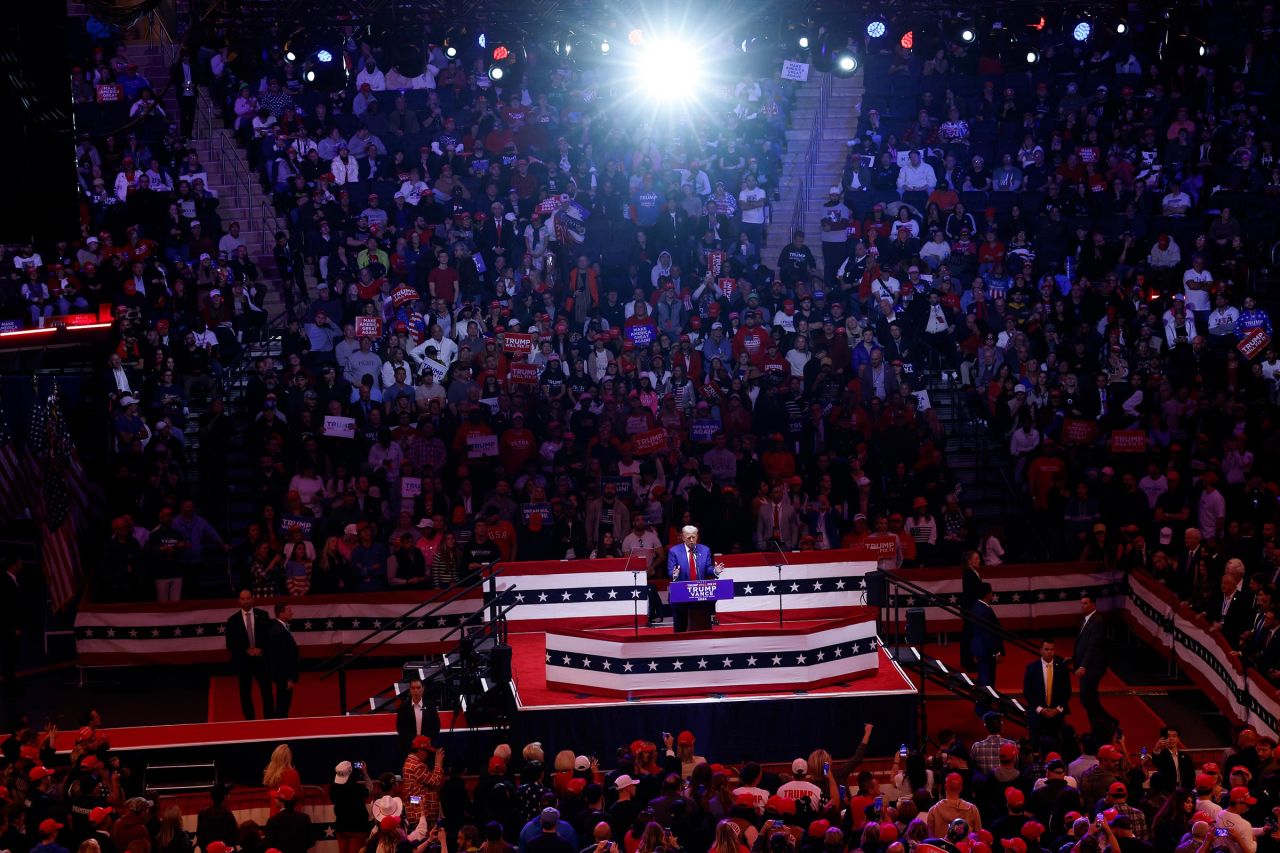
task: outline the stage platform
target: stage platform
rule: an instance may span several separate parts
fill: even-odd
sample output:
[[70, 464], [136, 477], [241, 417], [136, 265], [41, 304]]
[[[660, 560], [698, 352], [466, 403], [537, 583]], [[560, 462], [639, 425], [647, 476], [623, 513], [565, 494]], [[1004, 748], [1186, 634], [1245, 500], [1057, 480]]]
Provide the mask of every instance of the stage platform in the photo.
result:
[[[864, 722], [876, 723], [872, 751], [888, 754], [901, 742], [914, 740], [917, 694], [915, 684], [883, 650], [877, 650], [878, 668], [871, 674], [803, 692], [767, 690], [729, 695], [701, 693], [629, 700], [581, 694], [548, 686], [546, 678], [546, 637], [539, 631], [511, 635], [515, 712], [509, 732], [471, 723], [464, 713], [441, 712], [441, 741], [450, 757], [468, 772], [479, 772], [496, 743], [540, 741], [552, 752], [565, 748], [612, 758], [617, 748], [637, 738], [659, 740], [663, 731], [694, 731], [701, 751], [731, 760], [787, 761], [821, 746], [842, 757], [853, 753]], [[231, 676], [216, 676], [209, 681], [209, 722], [159, 726], [122, 727], [111, 724], [106, 736], [129, 765], [216, 759], [224, 780], [254, 784], [274, 744], [289, 742], [304, 780], [331, 777], [333, 764], [344, 759], [367, 761], [372, 768], [393, 769], [400, 765], [393, 714], [337, 715], [337, 683], [307, 672], [296, 689], [291, 720], [241, 720], [236, 682]], [[399, 669], [383, 668], [353, 672], [348, 688], [352, 704], [362, 700], [361, 689], [372, 691], [397, 679]], [[670, 625], [641, 631], [641, 636], [671, 636]], [[632, 629], [608, 629], [601, 635], [632, 636]], [[71, 733], [60, 734], [59, 748], [70, 748]], [[795, 622], [786, 627], [800, 629], [811, 623]], [[156, 697], [137, 696], [139, 701], [163, 701]]]

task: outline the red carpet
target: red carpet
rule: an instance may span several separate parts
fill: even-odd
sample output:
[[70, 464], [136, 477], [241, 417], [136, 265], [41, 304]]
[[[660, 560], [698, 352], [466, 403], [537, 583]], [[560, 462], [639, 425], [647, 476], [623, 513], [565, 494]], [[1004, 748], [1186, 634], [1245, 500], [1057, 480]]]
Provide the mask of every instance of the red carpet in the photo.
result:
[[[511, 634], [510, 639], [513, 649], [513, 675], [522, 708], [540, 708], [564, 705], [580, 706], [587, 705], [620, 704], [621, 699], [591, 696], [548, 688], [545, 679], [545, 633]], [[836, 694], [853, 692], [868, 693], [895, 691], [914, 691], [914, 685], [902, 676], [887, 656], [881, 652], [878, 674], [808, 691], [808, 695]], [[653, 629], [640, 629], [642, 633], [671, 634], [670, 627]], [[670, 702], [668, 698], [634, 700], [625, 704], [636, 704], [646, 702]], [[631, 635], [632, 629], [600, 632], [607, 634]], [[788, 623], [788, 627], [801, 627], [804, 623]], [[763, 693], [757, 695], [781, 695], [776, 693]]]

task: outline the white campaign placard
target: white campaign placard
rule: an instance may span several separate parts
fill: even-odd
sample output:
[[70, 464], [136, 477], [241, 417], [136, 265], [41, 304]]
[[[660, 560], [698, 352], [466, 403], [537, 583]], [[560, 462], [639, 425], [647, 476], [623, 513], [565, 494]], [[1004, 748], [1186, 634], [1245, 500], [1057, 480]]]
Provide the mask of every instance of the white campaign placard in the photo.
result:
[[783, 79], [801, 82], [807, 82], [809, 74], [810, 64], [784, 60], [781, 75]]
[[354, 418], [347, 417], [326, 415], [324, 418], [322, 431], [325, 436], [353, 439], [356, 431], [356, 423]]

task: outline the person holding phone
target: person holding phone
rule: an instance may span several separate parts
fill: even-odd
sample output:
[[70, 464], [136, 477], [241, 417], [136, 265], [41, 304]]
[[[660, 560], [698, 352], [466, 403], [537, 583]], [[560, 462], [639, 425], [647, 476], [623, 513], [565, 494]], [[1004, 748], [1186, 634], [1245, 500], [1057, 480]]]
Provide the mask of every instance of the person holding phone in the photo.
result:
[[338, 844], [338, 853], [359, 853], [364, 847], [368, 835], [369, 815], [367, 804], [370, 794], [370, 781], [363, 762], [342, 761], [336, 765], [334, 778], [329, 789], [329, 797], [334, 809], [334, 828]]
[[807, 779], [809, 768], [808, 760], [804, 758], [796, 758], [792, 763], [792, 779], [778, 788], [778, 795], [790, 800], [808, 799], [811, 810], [816, 814], [820, 811], [823, 794], [822, 789]]
[[403, 764], [401, 790], [405, 800], [405, 816], [409, 825], [416, 825], [419, 819], [425, 817], [430, 824], [438, 821], [440, 816], [439, 793], [444, 781], [444, 749], [435, 747], [430, 737], [419, 735], [412, 740], [410, 753]]

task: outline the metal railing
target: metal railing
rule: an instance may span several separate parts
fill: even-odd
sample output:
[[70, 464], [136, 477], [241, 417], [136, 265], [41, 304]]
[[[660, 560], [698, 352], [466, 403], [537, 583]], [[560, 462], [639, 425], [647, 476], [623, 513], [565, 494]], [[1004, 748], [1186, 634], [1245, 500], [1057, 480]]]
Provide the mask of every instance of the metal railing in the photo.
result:
[[812, 129], [805, 156], [805, 166], [803, 178], [799, 183], [792, 213], [791, 234], [803, 229], [822, 140], [825, 128], [830, 97], [834, 82], [834, 73], [825, 73], [819, 85], [819, 96]]
[[198, 86], [197, 133], [203, 130], [203, 136], [210, 141], [210, 160], [226, 167], [220, 171], [220, 176], [234, 187], [235, 192], [249, 212], [248, 218], [253, 219], [260, 226], [262, 237], [258, 250], [264, 255], [271, 252], [273, 245], [273, 234], [281, 228], [270, 198], [260, 185], [254, 187], [258, 177], [256, 171], [248, 166], [247, 160], [234, 134], [215, 133], [219, 110], [203, 86]]

